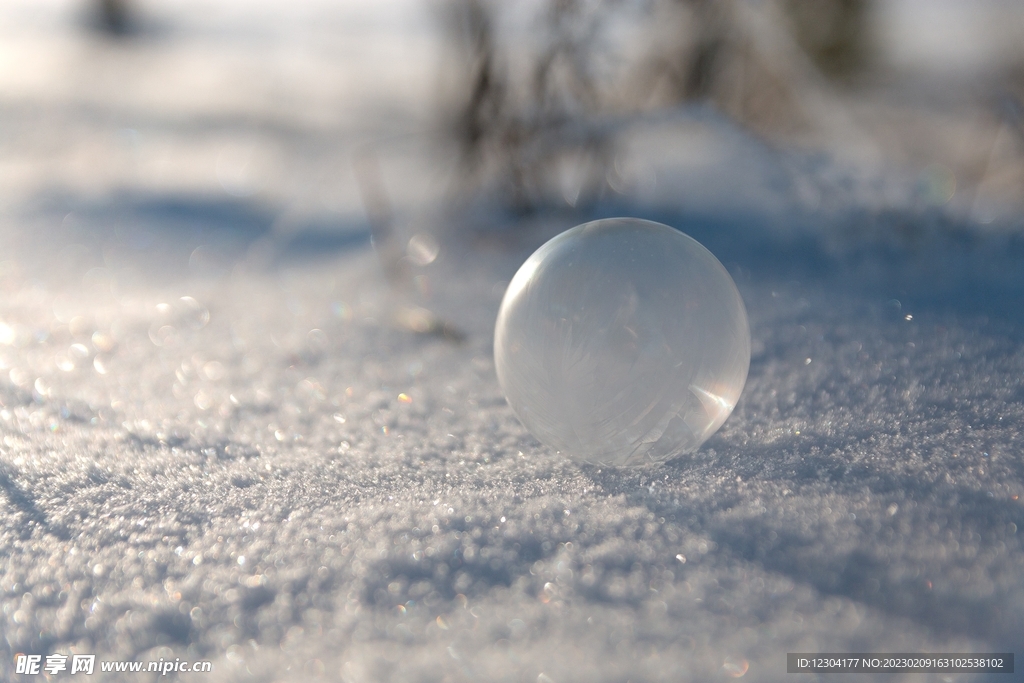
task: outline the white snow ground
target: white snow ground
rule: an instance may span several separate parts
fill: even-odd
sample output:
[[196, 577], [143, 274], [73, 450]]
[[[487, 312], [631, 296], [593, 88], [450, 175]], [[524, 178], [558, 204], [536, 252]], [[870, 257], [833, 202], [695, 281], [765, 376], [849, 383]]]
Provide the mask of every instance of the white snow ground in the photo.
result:
[[[291, 55], [273, 4], [258, 5], [235, 35], [238, 7], [191, 29], [187, 5], [154, 24], [152, 40], [109, 46], [64, 19], [62, 3], [24, 3], [5, 9], [0, 300], [0, 516], [0, 680], [14, 680], [14, 653], [96, 653], [100, 659], [211, 659], [214, 673], [179, 677], [197, 681], [465, 681], [566, 682], [785, 680], [786, 652], [1024, 652], [1024, 314], [1024, 241], [1012, 226], [978, 231], [949, 211], [891, 202], [881, 211], [861, 181], [826, 164], [772, 153], [713, 118], [701, 118], [714, 144], [703, 165], [653, 158], [656, 186], [593, 211], [517, 222], [491, 215], [488, 229], [450, 229], [412, 294], [394, 295], [380, 273], [351, 177], [349, 152], [363, 138], [416, 124], [408, 87], [393, 101], [372, 101], [376, 88], [344, 75], [327, 25], [289, 72], [265, 45]], [[733, 273], [750, 312], [754, 350], [747, 388], [733, 417], [698, 453], [660, 467], [612, 471], [563, 461], [526, 434], [500, 395], [491, 360], [491, 331], [503, 284], [545, 236], [595, 214], [638, 213], [679, 226], [709, 247]], [[395, 327], [390, 314], [405, 298], [431, 305], [466, 334], [460, 343]], [[148, 91], [144, 85], [198, 49], [203, 67]], [[889, 680], [965, 680], [970, 677], [909, 675]], [[392, 115], [373, 129], [358, 124], [378, 111]]]

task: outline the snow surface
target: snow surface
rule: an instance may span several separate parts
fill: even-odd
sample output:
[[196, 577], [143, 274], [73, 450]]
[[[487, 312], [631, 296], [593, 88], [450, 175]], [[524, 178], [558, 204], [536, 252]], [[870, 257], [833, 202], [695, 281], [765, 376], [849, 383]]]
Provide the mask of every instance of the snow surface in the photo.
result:
[[[304, 109], [282, 123], [278, 89], [260, 90], [264, 109], [231, 127], [203, 117], [210, 110], [238, 123], [226, 89], [240, 61], [209, 57], [225, 73], [177, 114], [129, 93], [89, 108], [49, 71], [3, 100], [5, 137], [0, 310], [0, 516], [0, 680], [14, 680], [13, 653], [97, 653], [101, 659], [211, 659], [214, 673], [179, 677], [199, 681], [465, 681], [566, 682], [785, 680], [786, 652], [1024, 652], [1024, 313], [1024, 243], [1018, 231], [970, 227], [952, 210], [881, 201], [827, 163], [773, 152], [726, 125], [701, 118], [725, 153], [688, 168], [663, 154], [646, 194], [600, 203], [588, 213], [548, 213], [518, 220], [493, 211], [441, 230], [441, 253], [410, 290], [395, 290], [382, 275], [348, 168], [355, 123]], [[662, 466], [621, 470], [573, 464], [542, 447], [520, 425], [500, 394], [491, 357], [493, 323], [504, 285], [527, 255], [552, 234], [592, 216], [634, 213], [675, 225], [705, 244], [731, 271], [749, 309], [754, 352], [747, 387], [733, 416], [697, 453]], [[65, 58], [83, 73], [118, 73], [117, 50], [68, 36]], [[409, 302], [429, 306], [465, 335], [417, 334], [392, 319]], [[139, 48], [156, 68], [179, 55], [170, 39]], [[810, 206], [793, 187], [832, 174]], [[965, 680], [968, 676], [908, 676], [891, 680]]]

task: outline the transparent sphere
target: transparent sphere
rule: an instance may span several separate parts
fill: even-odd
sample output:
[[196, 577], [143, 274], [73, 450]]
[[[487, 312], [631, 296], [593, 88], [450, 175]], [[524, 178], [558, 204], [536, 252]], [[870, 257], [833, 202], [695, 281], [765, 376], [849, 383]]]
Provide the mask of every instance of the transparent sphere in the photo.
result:
[[509, 404], [532, 434], [550, 447], [586, 462], [622, 465], [664, 460], [698, 448], [730, 415], [743, 389], [749, 367], [750, 339], [745, 307], [732, 279], [717, 259], [698, 242], [667, 225], [631, 218], [597, 220], [571, 229], [546, 242], [518, 270], [504, 296], [496, 324], [494, 348], [497, 376]]

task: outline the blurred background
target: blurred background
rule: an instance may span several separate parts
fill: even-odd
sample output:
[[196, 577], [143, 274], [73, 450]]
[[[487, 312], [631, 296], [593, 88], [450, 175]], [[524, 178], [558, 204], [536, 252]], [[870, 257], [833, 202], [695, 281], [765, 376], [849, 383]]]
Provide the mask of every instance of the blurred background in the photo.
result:
[[[116, 262], [119, 251], [156, 253], [173, 268], [217, 269], [245, 254], [265, 258], [351, 247], [374, 229], [386, 263], [410, 254], [406, 241], [430, 222], [428, 233], [519, 226], [526, 216], [570, 211], [594, 214], [751, 210], [852, 238], [906, 236], [888, 221], [863, 220], [892, 210], [937, 213], [964, 229], [1018, 229], [1024, 197], [1024, 6], [1010, 0], [534, 0], [514, 4], [485, 0], [311, 0], [298, 4], [267, 0], [6, 0], [0, 7], [0, 197], [8, 221], [28, 221], [58, 240]], [[95, 260], [54, 250], [49, 243], [38, 265]], [[29, 249], [40, 241], [20, 230], [5, 230], [3, 239]]]

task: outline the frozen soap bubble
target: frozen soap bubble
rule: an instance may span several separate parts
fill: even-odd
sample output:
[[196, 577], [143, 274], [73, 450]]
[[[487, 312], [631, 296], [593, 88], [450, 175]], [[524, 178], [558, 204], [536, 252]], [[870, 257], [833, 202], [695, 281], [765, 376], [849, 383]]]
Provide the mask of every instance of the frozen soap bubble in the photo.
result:
[[579, 460], [600, 464], [630, 465], [663, 460], [698, 448], [730, 415], [743, 389], [749, 367], [750, 339], [745, 307], [732, 279], [717, 259], [698, 242], [667, 225], [631, 218], [597, 220], [571, 229], [548, 241], [527, 260], [513, 278], [503, 298], [496, 325], [494, 349], [497, 375], [507, 400], [522, 422], [540, 441]]

